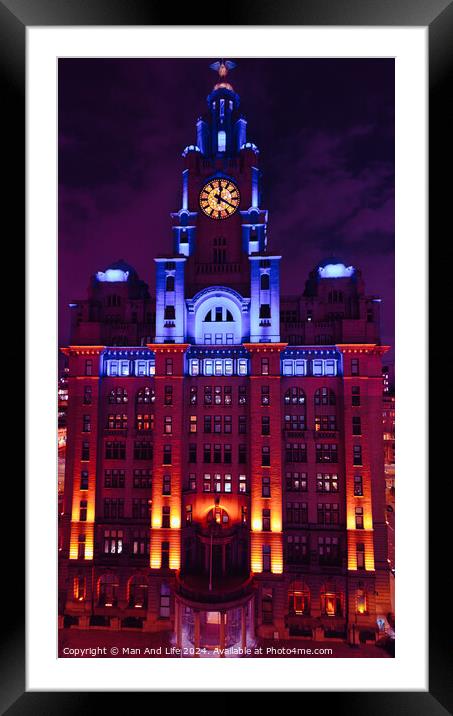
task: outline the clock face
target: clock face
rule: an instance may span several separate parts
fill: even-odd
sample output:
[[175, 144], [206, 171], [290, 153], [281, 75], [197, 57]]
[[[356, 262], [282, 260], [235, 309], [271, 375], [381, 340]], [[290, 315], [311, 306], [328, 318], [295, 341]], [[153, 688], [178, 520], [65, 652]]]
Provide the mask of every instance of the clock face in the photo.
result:
[[200, 206], [203, 212], [209, 217], [213, 219], [225, 219], [235, 213], [240, 203], [240, 194], [236, 185], [230, 180], [221, 178], [212, 180], [203, 187], [200, 193], [199, 200]]

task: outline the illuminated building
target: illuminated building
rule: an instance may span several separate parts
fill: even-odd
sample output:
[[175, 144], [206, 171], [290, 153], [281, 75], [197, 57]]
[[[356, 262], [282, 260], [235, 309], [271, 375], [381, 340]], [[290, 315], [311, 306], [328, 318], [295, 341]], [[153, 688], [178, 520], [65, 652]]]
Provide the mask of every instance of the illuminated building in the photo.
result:
[[327, 258], [310, 273], [302, 296], [280, 296], [280, 257], [268, 250], [267, 211], [262, 205], [258, 147], [247, 138], [247, 121], [239, 112], [239, 97], [225, 77], [229, 66], [216, 62], [220, 78], [207, 99], [208, 113], [196, 122], [196, 142], [184, 149], [180, 207], [172, 215], [173, 253], [155, 258], [156, 292], [155, 302], [133, 268], [121, 260], [98, 272], [91, 280], [88, 298], [72, 304], [72, 344], [63, 350], [69, 362], [68, 438], [60, 583], [61, 620], [66, 626], [173, 631], [177, 645], [244, 646], [258, 637], [374, 639], [378, 619], [391, 612], [385, 507], [382, 426], [382, 356], [386, 350], [379, 338], [380, 298], [366, 295], [360, 269], [337, 258]]

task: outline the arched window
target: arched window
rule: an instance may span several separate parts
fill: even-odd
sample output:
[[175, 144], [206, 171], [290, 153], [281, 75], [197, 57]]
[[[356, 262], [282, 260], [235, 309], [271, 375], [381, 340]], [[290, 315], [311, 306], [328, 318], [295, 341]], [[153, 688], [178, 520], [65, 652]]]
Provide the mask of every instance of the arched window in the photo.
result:
[[285, 405], [306, 405], [306, 400], [305, 393], [303, 389], [299, 387], [292, 387], [287, 389], [284, 396], [284, 401]]
[[218, 133], [218, 152], [225, 152], [226, 148], [226, 132], [222, 130], [221, 129]]
[[323, 387], [316, 390], [314, 398], [314, 406], [325, 405], [329, 405], [331, 406], [336, 404], [336, 397], [334, 391], [326, 387]]
[[113, 403], [117, 404], [128, 403], [128, 397], [127, 390], [122, 387], [118, 387], [111, 390], [109, 396], [109, 403]]
[[148, 586], [146, 577], [142, 575], [130, 577], [128, 585], [128, 604], [129, 608], [137, 608], [146, 609], [148, 604]]
[[295, 581], [290, 584], [290, 587], [288, 593], [288, 607], [290, 614], [308, 615], [310, 612], [310, 592], [305, 582]]
[[109, 607], [117, 605], [119, 584], [117, 576], [113, 574], [109, 573], [101, 576], [98, 581], [98, 595], [99, 605]]
[[269, 290], [270, 286], [270, 277], [268, 273], [264, 273], [261, 275], [260, 286], [261, 290]]
[[175, 280], [174, 276], [167, 276], [166, 281], [166, 291], [169, 292], [174, 291], [175, 289]]
[[321, 599], [321, 614], [327, 616], [342, 616], [343, 611], [342, 604], [342, 593], [333, 585], [327, 584], [322, 586], [320, 595]]
[[149, 404], [154, 403], [155, 399], [155, 391], [151, 387], [147, 386], [142, 388], [137, 392], [136, 401], [137, 404]]

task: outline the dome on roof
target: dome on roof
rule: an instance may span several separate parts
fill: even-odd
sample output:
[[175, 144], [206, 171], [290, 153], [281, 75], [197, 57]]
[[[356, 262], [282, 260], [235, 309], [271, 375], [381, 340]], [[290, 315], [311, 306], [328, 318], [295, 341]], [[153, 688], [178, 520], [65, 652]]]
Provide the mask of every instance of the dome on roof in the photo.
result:
[[342, 260], [335, 257], [331, 257], [317, 264], [316, 270], [319, 277], [323, 279], [326, 278], [345, 278], [353, 276], [355, 272], [354, 265], [346, 266]]
[[122, 259], [119, 260], [111, 264], [103, 271], [98, 271], [96, 274], [96, 280], [103, 282], [125, 282], [137, 277], [137, 273], [135, 269]]

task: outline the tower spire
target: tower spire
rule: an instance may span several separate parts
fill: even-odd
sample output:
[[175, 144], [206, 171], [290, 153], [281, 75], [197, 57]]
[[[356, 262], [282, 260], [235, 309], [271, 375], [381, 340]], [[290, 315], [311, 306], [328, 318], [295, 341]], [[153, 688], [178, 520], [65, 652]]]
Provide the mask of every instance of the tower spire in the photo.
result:
[[237, 66], [233, 61], [225, 60], [223, 58], [210, 65], [211, 69], [218, 72], [220, 79], [223, 80], [228, 73], [228, 71], [233, 69]]

